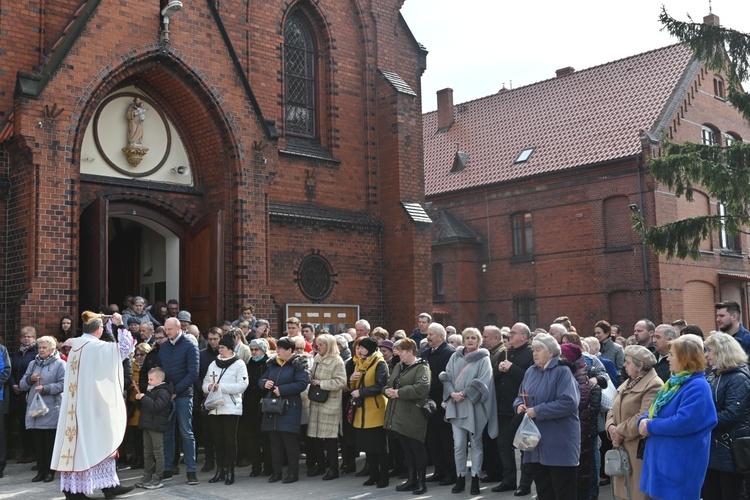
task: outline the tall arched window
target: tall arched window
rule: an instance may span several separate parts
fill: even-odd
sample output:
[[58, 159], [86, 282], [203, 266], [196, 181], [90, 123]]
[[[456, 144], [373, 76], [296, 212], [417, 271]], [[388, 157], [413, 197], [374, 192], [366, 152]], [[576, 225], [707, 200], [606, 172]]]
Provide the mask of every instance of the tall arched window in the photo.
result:
[[284, 27], [284, 70], [285, 92], [285, 129], [286, 133], [310, 137], [314, 137], [316, 133], [315, 114], [315, 62], [316, 58], [314, 42], [310, 29], [305, 21], [298, 15], [292, 15], [287, 20]]

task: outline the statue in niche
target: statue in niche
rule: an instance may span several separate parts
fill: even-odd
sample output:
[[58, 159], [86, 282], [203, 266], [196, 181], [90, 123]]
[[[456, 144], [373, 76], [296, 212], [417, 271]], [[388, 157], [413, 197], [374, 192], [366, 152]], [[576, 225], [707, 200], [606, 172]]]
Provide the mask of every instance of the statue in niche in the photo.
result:
[[128, 121], [128, 144], [131, 146], [141, 146], [143, 137], [143, 124], [145, 120], [147, 110], [143, 102], [137, 97], [135, 97], [129, 106], [126, 113], [126, 118]]
[[147, 109], [140, 98], [135, 97], [132, 102], [128, 107], [126, 113], [126, 119], [128, 122], [128, 145], [122, 150], [131, 166], [137, 167], [143, 158], [148, 153], [149, 148], [143, 146], [143, 126], [145, 121]]

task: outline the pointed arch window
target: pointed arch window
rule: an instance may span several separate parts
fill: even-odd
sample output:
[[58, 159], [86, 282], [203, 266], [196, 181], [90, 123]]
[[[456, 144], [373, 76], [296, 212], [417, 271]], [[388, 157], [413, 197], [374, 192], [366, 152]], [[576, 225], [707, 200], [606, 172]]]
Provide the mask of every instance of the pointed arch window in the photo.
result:
[[284, 27], [284, 71], [285, 93], [285, 129], [287, 133], [307, 137], [315, 137], [316, 133], [315, 112], [316, 108], [315, 69], [316, 56], [314, 43], [311, 31], [308, 25], [298, 14], [288, 17]]

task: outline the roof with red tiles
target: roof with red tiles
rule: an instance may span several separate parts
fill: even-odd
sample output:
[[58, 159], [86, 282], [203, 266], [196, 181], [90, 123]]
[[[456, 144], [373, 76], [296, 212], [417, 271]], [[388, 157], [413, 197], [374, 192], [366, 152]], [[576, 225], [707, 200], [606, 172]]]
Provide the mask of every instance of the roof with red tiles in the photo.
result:
[[[670, 103], [680, 98], [685, 82], [689, 83], [697, 69], [690, 50], [682, 45], [673, 45], [512, 90], [504, 89], [493, 95], [454, 106], [454, 123], [448, 131], [437, 133], [438, 111], [427, 113], [423, 116], [425, 184], [427, 196], [509, 181], [637, 155], [641, 150], [640, 131], [659, 132], [661, 125], [672, 114]], [[453, 169], [457, 151], [469, 159], [463, 169]], [[515, 163], [521, 153], [528, 148], [534, 148], [526, 162]]]

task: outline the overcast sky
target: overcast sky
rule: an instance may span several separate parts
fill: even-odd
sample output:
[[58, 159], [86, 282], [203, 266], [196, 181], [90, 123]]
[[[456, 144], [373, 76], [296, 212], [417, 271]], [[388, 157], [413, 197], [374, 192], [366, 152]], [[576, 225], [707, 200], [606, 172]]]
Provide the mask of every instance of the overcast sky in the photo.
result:
[[[493, 94], [503, 87], [516, 88], [554, 77], [557, 69], [569, 66], [580, 70], [676, 43], [661, 27], [658, 18], [662, 4], [677, 20], [688, 21], [688, 14], [699, 23], [709, 12], [709, 0], [629, 0], [623, 1], [577, 0], [570, 2], [555, 0], [531, 0], [511, 2], [499, 0], [406, 0], [401, 11], [417, 40], [428, 49], [427, 69], [422, 78], [423, 112], [436, 110], [436, 91], [448, 87], [453, 89], [456, 104]], [[711, 0], [713, 13], [718, 15], [723, 26], [750, 34], [750, 0]]]

